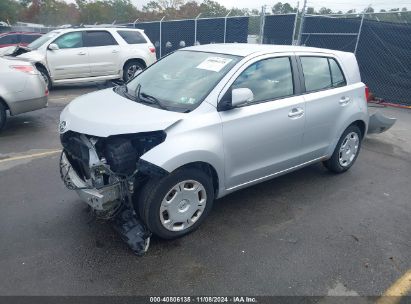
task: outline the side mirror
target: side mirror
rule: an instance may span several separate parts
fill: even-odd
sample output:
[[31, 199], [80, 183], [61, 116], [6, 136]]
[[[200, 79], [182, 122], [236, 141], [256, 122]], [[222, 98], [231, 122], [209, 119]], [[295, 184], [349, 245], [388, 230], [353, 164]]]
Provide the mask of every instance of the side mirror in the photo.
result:
[[253, 101], [254, 97], [253, 92], [248, 88], [238, 88], [232, 90], [232, 97], [231, 106], [234, 107], [240, 106], [249, 102]]
[[53, 43], [51, 43], [48, 47], [48, 49], [53, 51], [58, 50], [59, 50], [59, 46], [57, 44]]

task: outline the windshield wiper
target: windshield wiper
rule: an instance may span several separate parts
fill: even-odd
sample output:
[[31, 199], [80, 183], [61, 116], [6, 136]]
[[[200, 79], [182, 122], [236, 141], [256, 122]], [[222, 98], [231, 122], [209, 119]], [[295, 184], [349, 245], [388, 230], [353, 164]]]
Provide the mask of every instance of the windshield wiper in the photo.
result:
[[151, 95], [141, 92], [141, 84], [138, 84], [135, 91], [135, 99], [137, 102], [141, 102], [151, 104], [157, 105], [158, 107], [162, 109], [166, 110], [168, 109], [164, 106], [162, 104], [157, 98]]

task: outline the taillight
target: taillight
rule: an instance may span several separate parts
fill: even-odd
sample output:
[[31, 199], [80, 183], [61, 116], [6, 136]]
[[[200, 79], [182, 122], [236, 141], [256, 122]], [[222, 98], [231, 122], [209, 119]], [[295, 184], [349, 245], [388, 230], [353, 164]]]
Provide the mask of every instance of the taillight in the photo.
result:
[[25, 73], [31, 74], [33, 75], [38, 74], [37, 70], [33, 67], [35, 66], [27, 65], [13, 65], [9, 67], [11, 68]]
[[370, 92], [368, 87], [366, 85], [365, 88], [365, 96], [367, 101], [370, 101]]
[[47, 87], [45, 91], [45, 96], [48, 96], [49, 95], [49, 91]]
[[149, 50], [151, 53], [155, 53], [156, 51], [155, 47], [151, 46], [150, 48], [149, 46]]

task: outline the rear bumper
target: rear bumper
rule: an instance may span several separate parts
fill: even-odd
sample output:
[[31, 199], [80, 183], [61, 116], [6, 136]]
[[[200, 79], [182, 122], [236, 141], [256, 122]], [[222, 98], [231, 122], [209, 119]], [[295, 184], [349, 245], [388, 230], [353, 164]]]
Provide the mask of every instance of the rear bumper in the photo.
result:
[[12, 103], [9, 104], [11, 115], [15, 115], [35, 110], [47, 107], [48, 103], [48, 97], [46, 96], [45, 96], [37, 98], [24, 100], [16, 101]]
[[114, 204], [118, 204], [121, 198], [121, 189], [119, 183], [111, 185], [106, 186], [98, 189], [91, 187], [78, 176], [74, 169], [73, 169], [64, 152], [63, 152], [60, 160], [61, 176], [66, 186], [71, 190], [75, 190], [81, 199], [83, 201], [95, 210], [101, 211], [105, 211], [111, 209]]
[[47, 107], [48, 103], [47, 88], [44, 80], [40, 74], [32, 75], [23, 75], [25, 74], [21, 75], [26, 77], [22, 78], [22, 82], [24, 81], [25, 83], [22, 90], [17, 92], [9, 92], [5, 98], [10, 110], [10, 115], [15, 115]]

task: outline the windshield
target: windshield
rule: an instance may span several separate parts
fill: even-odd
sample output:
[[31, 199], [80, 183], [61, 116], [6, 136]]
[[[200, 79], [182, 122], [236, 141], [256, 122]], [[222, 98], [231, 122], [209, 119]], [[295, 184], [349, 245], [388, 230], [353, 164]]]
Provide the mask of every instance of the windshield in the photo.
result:
[[29, 49], [34, 50], [38, 49], [40, 47], [45, 43], [51, 39], [52, 38], [56, 37], [59, 33], [60, 32], [51, 32], [49, 33], [44, 35], [35, 40], [31, 43], [28, 46]]
[[127, 84], [127, 92], [134, 97], [136, 101], [144, 101], [144, 97], [148, 97], [152, 100], [157, 101], [157, 106], [160, 104], [162, 108], [175, 111], [183, 112], [187, 112], [192, 110], [200, 104], [222, 78], [242, 57], [222, 54], [191, 51], [178, 51], [159, 61], [140, 74]]

